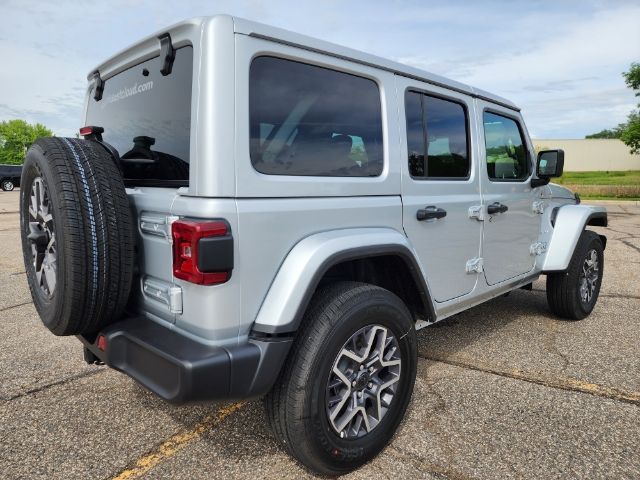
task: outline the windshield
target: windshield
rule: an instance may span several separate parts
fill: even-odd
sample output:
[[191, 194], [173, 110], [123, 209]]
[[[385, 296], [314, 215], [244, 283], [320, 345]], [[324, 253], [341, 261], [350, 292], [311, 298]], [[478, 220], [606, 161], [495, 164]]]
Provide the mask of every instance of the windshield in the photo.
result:
[[86, 125], [104, 127], [103, 139], [117, 150], [122, 160], [123, 175], [128, 184], [155, 186], [174, 185], [179, 186], [188, 185], [190, 145], [191, 99], [193, 54], [192, 46], [178, 48], [170, 75], [163, 76], [160, 72], [163, 64], [159, 56], [133, 67], [105, 81], [102, 99], [96, 102], [91, 91], [87, 113]]

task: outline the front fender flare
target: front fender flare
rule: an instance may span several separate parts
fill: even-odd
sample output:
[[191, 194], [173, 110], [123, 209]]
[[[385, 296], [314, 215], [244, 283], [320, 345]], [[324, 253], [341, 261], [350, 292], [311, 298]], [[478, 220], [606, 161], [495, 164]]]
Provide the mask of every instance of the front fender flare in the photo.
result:
[[261, 306], [253, 327], [253, 333], [272, 334], [284, 334], [296, 331], [301, 321], [309, 302], [321, 279], [330, 267], [346, 260], [385, 255], [400, 255], [408, 266], [414, 279], [421, 290], [421, 296], [426, 308], [433, 315], [433, 307], [424, 275], [418, 262], [415, 253], [406, 236], [391, 228], [354, 228], [329, 231], [312, 235], [301, 240], [289, 253], [282, 264]]
[[566, 205], [558, 208], [554, 221], [554, 228], [546, 254], [542, 269], [544, 273], [551, 272], [565, 271], [568, 267], [579, 238], [587, 225], [607, 226], [607, 212], [605, 207], [582, 205]]

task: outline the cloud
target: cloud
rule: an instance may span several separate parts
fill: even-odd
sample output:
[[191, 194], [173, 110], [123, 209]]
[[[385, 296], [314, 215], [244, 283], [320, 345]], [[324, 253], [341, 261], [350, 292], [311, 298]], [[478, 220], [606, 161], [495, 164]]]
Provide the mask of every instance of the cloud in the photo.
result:
[[[546, 22], [556, 26], [556, 32], [548, 32], [546, 26], [528, 31], [515, 18], [509, 30], [512, 40], [506, 48], [489, 51], [484, 58], [461, 61], [442, 59], [428, 55], [405, 58], [406, 62], [426, 69], [437, 68], [445, 74], [466, 83], [506, 96], [521, 106], [532, 134], [555, 137], [580, 137], [623, 122], [637, 101], [632, 92], [625, 87], [621, 73], [633, 61], [640, 60], [640, 30], [637, 26], [640, 19], [640, 5], [619, 3], [620, 8], [593, 11], [559, 21], [549, 14]], [[531, 23], [533, 16], [524, 20], [525, 25]]]
[[54, 2], [22, 0], [4, 1], [0, 23], [0, 54], [6, 67], [0, 74], [0, 120], [17, 117], [45, 123], [59, 135], [73, 135], [80, 124], [88, 71], [103, 60], [142, 37], [184, 18], [225, 12], [285, 28], [407, 63], [505, 96], [520, 105], [532, 134], [555, 137], [579, 137], [622, 122], [637, 100], [625, 86], [621, 74], [631, 62], [640, 60], [640, 6], [637, 1], [567, 0], [562, 2], [510, 1], [465, 2], [452, 0], [373, 2], [358, 0], [347, 3], [335, 0], [303, 3], [292, 0], [196, 1], [170, 2], [119, 0], [91, 3], [80, 8], [77, 1], [61, 0]]

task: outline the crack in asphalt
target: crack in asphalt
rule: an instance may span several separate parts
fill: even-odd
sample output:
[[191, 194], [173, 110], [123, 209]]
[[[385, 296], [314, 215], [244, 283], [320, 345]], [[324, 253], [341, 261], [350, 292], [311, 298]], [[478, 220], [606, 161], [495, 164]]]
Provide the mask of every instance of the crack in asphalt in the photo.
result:
[[69, 376], [59, 380], [13, 395], [6, 395], [0, 396], [0, 400], [5, 401], [12, 401], [27, 396], [47, 390], [55, 386], [66, 384], [79, 379], [92, 376], [107, 371], [107, 369], [96, 369], [79, 373], [79, 374]]
[[30, 304], [34, 303], [32, 301], [28, 301], [22, 303], [5, 307], [1, 308], [0, 309], [0, 313], [11, 309], [16, 308]]
[[451, 480], [472, 480], [474, 477], [467, 476], [453, 470], [449, 467], [445, 467], [422, 459], [415, 454], [404, 450], [392, 444], [387, 449], [394, 452], [399, 457], [403, 459], [407, 459], [416, 465], [421, 472], [429, 473], [439, 478]]
[[572, 378], [552, 378], [530, 372], [523, 371], [518, 369], [507, 370], [480, 364], [461, 361], [447, 358], [422, 355], [417, 355], [423, 359], [499, 376], [561, 390], [570, 391], [587, 394], [634, 405], [640, 407], [640, 392], [630, 391], [588, 382]]
[[217, 426], [227, 417], [244, 406], [246, 402], [237, 402], [219, 409], [216, 413], [208, 415], [192, 426], [188, 428], [184, 429], [163, 441], [154, 448], [142, 456], [132, 462], [124, 469], [112, 476], [108, 477], [112, 480], [124, 480], [137, 478], [147, 473], [159, 464], [164, 462], [189, 445], [189, 444]]
[[620, 242], [624, 244], [633, 249], [639, 253], [640, 253], [640, 247], [637, 246], [631, 243], [630, 241], [621, 239]]

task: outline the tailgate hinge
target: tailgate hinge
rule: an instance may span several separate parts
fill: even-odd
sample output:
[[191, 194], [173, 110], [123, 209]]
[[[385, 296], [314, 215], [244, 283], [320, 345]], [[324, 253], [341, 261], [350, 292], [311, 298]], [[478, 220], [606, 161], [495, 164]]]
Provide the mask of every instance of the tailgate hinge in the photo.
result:
[[94, 73], [93, 79], [95, 84], [95, 88], [94, 95], [93, 97], [95, 101], [99, 101], [102, 99], [104, 88], [105, 83], [103, 79], [101, 78], [100, 73], [97, 69]]
[[471, 259], [467, 261], [466, 266], [466, 273], [472, 274], [473, 273], [481, 273], [483, 270], [483, 258], [479, 257], [476, 257]]

